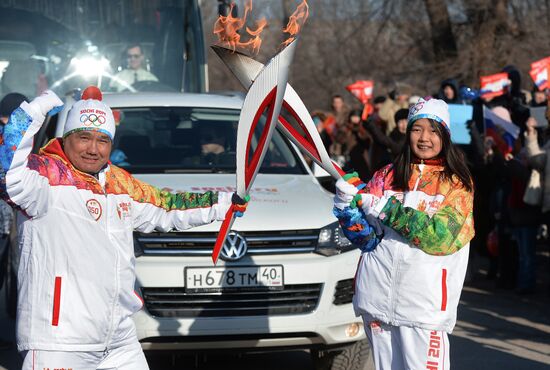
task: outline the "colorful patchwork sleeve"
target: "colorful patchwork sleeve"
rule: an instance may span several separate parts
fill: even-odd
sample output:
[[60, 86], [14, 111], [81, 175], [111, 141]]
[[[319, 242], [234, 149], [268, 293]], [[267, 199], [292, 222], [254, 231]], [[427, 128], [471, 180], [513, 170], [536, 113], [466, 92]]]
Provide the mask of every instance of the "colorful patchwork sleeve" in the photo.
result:
[[430, 255], [448, 255], [456, 252], [468, 243], [474, 237], [473, 210], [473, 194], [462, 188], [455, 187], [447, 195], [437, 212], [431, 218], [427, 213], [408, 207], [404, 207], [401, 202], [392, 196], [383, 208], [379, 216], [382, 223], [398, 232], [414, 245]]
[[149, 232], [155, 229], [166, 231], [174, 229], [181, 230], [210, 223], [216, 220], [223, 220], [231, 202], [231, 193], [217, 192], [193, 193], [189, 192], [173, 193], [162, 190], [133, 178], [129, 174], [131, 183], [128, 193], [133, 200], [133, 217], [135, 230]]
[[29, 169], [28, 165], [33, 145], [34, 135], [38, 132], [44, 121], [44, 117], [34, 111], [28, 103], [24, 102], [12, 113], [0, 139], [0, 197], [6, 200], [9, 204], [22, 210], [31, 217], [35, 217], [44, 214], [46, 211], [49, 198], [49, 186], [47, 178], [41, 176], [39, 172]]

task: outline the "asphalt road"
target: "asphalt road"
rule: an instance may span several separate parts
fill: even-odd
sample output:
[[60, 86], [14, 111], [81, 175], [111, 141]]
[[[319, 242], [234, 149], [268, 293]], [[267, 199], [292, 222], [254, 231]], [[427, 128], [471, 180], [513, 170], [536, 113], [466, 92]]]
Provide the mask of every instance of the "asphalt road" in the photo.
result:
[[[458, 323], [450, 339], [451, 347], [451, 363], [454, 370], [478, 369], [487, 370], [493, 369], [504, 370], [548, 370], [550, 366], [550, 298], [548, 294], [550, 281], [548, 281], [550, 258], [547, 252], [540, 255], [539, 268], [541, 279], [537, 293], [531, 296], [518, 296], [512, 291], [495, 289], [493, 281], [487, 281], [480, 273], [464, 289], [458, 313]], [[205, 357], [172, 353], [146, 353], [151, 370], [198, 369], [210, 370], [225, 369], [306, 370], [313, 369], [308, 351], [289, 351], [283, 352], [239, 355], [235, 354], [218, 354]], [[14, 323], [4, 315], [3, 290], [0, 294], [0, 339], [13, 340]], [[0, 369], [16, 370], [20, 368], [20, 359], [15, 349], [0, 351]], [[370, 362], [364, 370], [372, 370], [374, 366]], [[483, 273], [483, 265], [479, 270]], [[542, 275], [545, 270], [548, 275]]]

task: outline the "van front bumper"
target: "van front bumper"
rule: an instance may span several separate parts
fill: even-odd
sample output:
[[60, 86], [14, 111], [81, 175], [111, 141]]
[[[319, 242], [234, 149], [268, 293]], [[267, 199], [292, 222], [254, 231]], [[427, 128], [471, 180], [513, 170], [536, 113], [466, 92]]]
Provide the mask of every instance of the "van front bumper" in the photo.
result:
[[[225, 314], [214, 317], [199, 314], [195, 317], [170, 317], [171, 313], [153, 316], [148, 310], [147, 293], [145, 301], [145, 307], [134, 315], [138, 336], [145, 350], [172, 350], [181, 349], [186, 350], [244, 348], [321, 347], [332, 346], [356, 341], [366, 338], [361, 319], [355, 316], [350, 300], [353, 279], [360, 253], [357, 249], [340, 255], [327, 257], [312, 253], [302, 254], [258, 256], [231, 263], [219, 262], [217, 267], [230, 266], [249, 266], [282, 265], [284, 270], [284, 288], [319, 287], [316, 305], [304, 312], [292, 307], [284, 314], [277, 314], [246, 316], [234, 315], [230, 309]], [[138, 257], [136, 266], [138, 291], [142, 293], [159, 288], [169, 291], [185, 291], [184, 276], [184, 267], [212, 267], [211, 259], [203, 257], [148, 257]], [[308, 290], [309, 299], [314, 295]], [[172, 298], [172, 304], [178, 300]], [[293, 314], [293, 310], [301, 312]]]

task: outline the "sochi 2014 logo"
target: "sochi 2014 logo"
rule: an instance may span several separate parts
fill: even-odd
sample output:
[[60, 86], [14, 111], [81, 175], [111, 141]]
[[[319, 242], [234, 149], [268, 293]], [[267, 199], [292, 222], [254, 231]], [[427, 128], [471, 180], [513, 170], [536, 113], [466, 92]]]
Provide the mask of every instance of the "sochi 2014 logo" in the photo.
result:
[[99, 220], [102, 214], [102, 208], [100, 203], [95, 199], [91, 199], [87, 201], [86, 206], [88, 211], [95, 221]]
[[92, 126], [99, 127], [106, 123], [107, 118], [105, 112], [98, 109], [84, 109], [80, 111], [80, 122], [86, 126]]
[[119, 219], [123, 220], [127, 218], [131, 217], [131, 203], [129, 202], [122, 202], [117, 204], [117, 212]]

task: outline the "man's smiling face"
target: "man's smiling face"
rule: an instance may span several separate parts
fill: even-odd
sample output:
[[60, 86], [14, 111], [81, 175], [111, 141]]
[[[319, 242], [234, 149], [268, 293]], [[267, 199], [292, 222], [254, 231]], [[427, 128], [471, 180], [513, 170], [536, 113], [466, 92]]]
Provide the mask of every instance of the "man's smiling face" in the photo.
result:
[[77, 131], [67, 136], [63, 141], [64, 152], [71, 163], [76, 169], [89, 174], [97, 174], [107, 163], [111, 154], [112, 142], [108, 135], [97, 131]]

